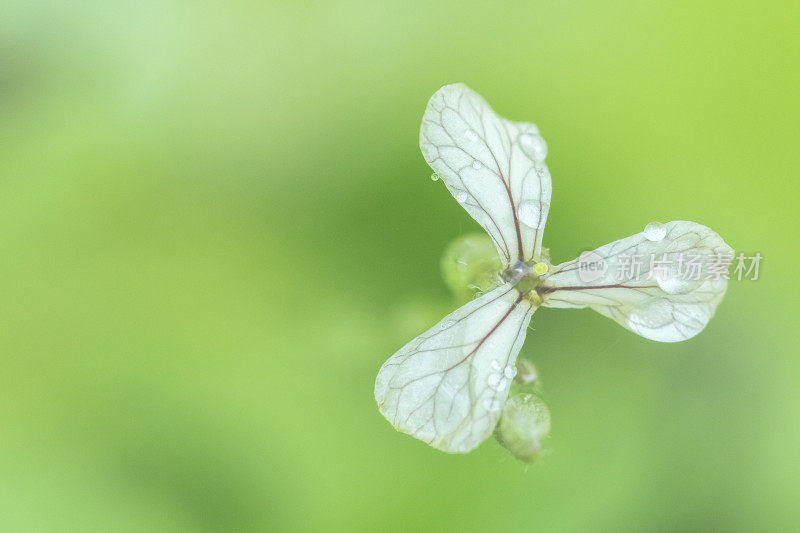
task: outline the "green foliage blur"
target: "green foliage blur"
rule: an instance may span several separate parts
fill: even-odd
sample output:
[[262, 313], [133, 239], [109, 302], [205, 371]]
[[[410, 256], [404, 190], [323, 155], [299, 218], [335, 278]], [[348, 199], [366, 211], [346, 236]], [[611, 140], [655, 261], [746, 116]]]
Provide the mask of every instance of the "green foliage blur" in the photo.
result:
[[453, 294], [455, 301], [454, 305], [458, 307], [481, 295], [486, 293], [499, 286], [503, 281], [502, 275], [503, 267], [502, 261], [492, 240], [486, 232], [480, 233], [476, 232], [462, 235], [452, 240], [444, 249], [440, 263], [441, 274], [445, 284]]
[[[0, 8], [0, 526], [8, 532], [305, 531], [788, 531], [800, 521], [800, 386], [798, 209], [800, 146], [800, 8], [796, 1], [643, 2], [631, 0], [553, 2], [403, 1], [288, 2], [78, 1], [5, 0]], [[706, 331], [682, 344], [645, 341], [591, 310], [538, 310], [521, 355], [536, 363], [553, 420], [547, 455], [531, 468], [517, 461], [492, 438], [470, 455], [446, 455], [394, 430], [377, 411], [372, 390], [377, 369], [392, 353], [454, 308], [438, 265], [452, 239], [480, 229], [431, 175], [418, 149], [418, 126], [428, 98], [442, 85], [460, 80], [484, 96], [501, 115], [538, 124], [548, 144], [554, 196], [544, 239], [555, 265], [592, 248], [639, 231], [651, 220], [693, 220], [714, 228], [737, 251], [764, 255], [758, 281], [735, 281]]]

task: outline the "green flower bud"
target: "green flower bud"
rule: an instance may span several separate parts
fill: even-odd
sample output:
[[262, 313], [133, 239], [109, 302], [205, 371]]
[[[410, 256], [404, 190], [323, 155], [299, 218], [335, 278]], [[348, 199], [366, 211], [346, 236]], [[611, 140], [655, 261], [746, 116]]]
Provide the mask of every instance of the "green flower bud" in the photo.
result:
[[469, 234], [460, 237], [451, 242], [446, 248], [441, 261], [442, 274], [447, 285], [454, 295], [459, 303], [464, 303], [496, 287], [502, 281], [499, 276], [502, 269], [502, 263], [496, 248], [490, 238], [485, 234]]
[[516, 384], [512, 385], [510, 393], [502, 412], [501, 417], [495, 429], [495, 438], [514, 456], [524, 462], [533, 463], [543, 454], [543, 441], [549, 435], [551, 423], [549, 410], [543, 400], [535, 394], [529, 391], [529, 387]]

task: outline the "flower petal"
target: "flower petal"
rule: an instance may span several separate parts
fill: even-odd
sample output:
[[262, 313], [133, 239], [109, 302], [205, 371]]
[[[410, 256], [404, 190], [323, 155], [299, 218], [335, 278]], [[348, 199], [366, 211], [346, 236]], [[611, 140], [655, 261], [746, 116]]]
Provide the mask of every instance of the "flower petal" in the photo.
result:
[[546, 145], [534, 124], [512, 122], [498, 116], [481, 97], [462, 84], [451, 84], [443, 87], [432, 96], [424, 113], [420, 134], [420, 147], [426, 160], [456, 199], [491, 236], [506, 266], [521, 261], [539, 260], [543, 231], [551, 200], [551, 183], [549, 171], [545, 165]]
[[527, 327], [534, 309], [509, 283], [504, 285], [468, 303], [446, 317], [435, 326], [410, 342], [385, 362], [378, 374], [375, 386], [375, 396], [380, 411], [397, 429], [446, 452], [466, 452], [476, 447], [491, 434], [498, 420], [512, 381], [516, 358], [525, 339]]
[[574, 260], [554, 267], [537, 290], [542, 298], [544, 307], [577, 308], [590, 307], [643, 337], [661, 342], [674, 342], [688, 339], [700, 332], [712, 317], [726, 290], [728, 266], [733, 258], [733, 250], [711, 229], [693, 222], [673, 221], [662, 225], [657, 223], [648, 224], [644, 231], [583, 254]]

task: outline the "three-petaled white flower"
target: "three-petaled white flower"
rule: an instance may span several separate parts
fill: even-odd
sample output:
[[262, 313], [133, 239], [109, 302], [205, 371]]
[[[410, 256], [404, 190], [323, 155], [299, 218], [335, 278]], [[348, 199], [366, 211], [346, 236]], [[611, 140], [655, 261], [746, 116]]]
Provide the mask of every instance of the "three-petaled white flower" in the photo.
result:
[[[533, 313], [539, 307], [592, 308], [635, 333], [654, 341], [671, 342], [688, 339], [703, 330], [726, 291], [726, 276], [683, 276], [673, 268], [654, 270], [655, 261], [644, 261], [635, 276], [620, 263], [633, 256], [663, 259], [680, 255], [708, 258], [724, 258], [715, 265], [726, 269], [734, 253], [719, 235], [703, 225], [685, 221], [649, 224], [642, 232], [607, 244], [574, 260], [553, 267], [541, 246], [543, 230], [551, 201], [551, 176], [545, 164], [546, 145], [535, 125], [510, 121], [498, 116], [481, 97], [462, 84], [445, 85], [431, 97], [421, 122], [420, 145], [424, 157], [458, 202], [488, 232], [503, 260], [496, 287], [445, 317], [442, 321], [404, 346], [384, 363], [375, 382], [375, 397], [381, 412], [396, 428], [446, 452], [468, 452], [492, 434], [508, 396], [517, 358]], [[604, 267], [584, 272], [580, 269], [585, 258]], [[707, 260], [701, 268], [711, 269]]]

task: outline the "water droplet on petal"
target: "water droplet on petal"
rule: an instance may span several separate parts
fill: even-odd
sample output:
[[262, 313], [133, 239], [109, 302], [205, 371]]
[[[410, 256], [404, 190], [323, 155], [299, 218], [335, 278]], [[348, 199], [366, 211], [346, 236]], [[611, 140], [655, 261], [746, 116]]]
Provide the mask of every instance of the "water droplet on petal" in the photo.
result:
[[435, 182], [439, 180], [439, 175], [435, 172], [431, 174], [430, 179]]
[[506, 387], [508, 383], [509, 380], [503, 377], [501, 377], [495, 387], [495, 390], [499, 391], [503, 391]]
[[440, 324], [441, 329], [446, 329], [456, 324], [456, 322], [453, 320], [448, 319], [443, 321]]
[[666, 235], [666, 229], [662, 223], [656, 222], [651, 222], [644, 227], [643, 234], [647, 240], [655, 242], [661, 241]]
[[498, 360], [492, 360], [491, 362], [491, 366], [494, 370], [498, 371], [502, 368]]
[[467, 201], [468, 197], [467, 193], [463, 191], [458, 191], [455, 195], [456, 200], [460, 203], [463, 203]]
[[547, 147], [543, 137], [526, 133], [519, 136], [519, 145], [525, 155], [530, 159], [536, 162], [544, 162], [547, 152]]
[[542, 211], [540, 202], [529, 200], [521, 203], [517, 210], [520, 221], [531, 228], [538, 228], [542, 221]]
[[466, 130], [464, 134], [465, 137], [470, 141], [474, 141], [477, 139], [477, 135], [474, 131], [470, 130]]
[[477, 160], [476, 160], [472, 162], [472, 167], [477, 170], [482, 168], [483, 166], [481, 162]]
[[512, 365], [508, 365], [510, 366], [506, 366], [503, 372], [505, 377], [508, 379], [513, 379], [517, 373], [516, 368]]
[[657, 275], [655, 277], [658, 284], [661, 289], [668, 294], [677, 294], [689, 292], [699, 286], [703, 282], [684, 278], [680, 276], [670, 275]]
[[670, 256], [665, 255], [663, 259], [667, 264], [663, 266], [658, 266], [653, 269], [653, 276], [662, 290], [668, 294], [676, 294], [687, 293], [699, 287], [704, 281], [702, 274], [699, 268], [695, 271], [683, 264], [681, 254], [673, 254]]
[[489, 387], [493, 388], [497, 388], [502, 379], [503, 379], [501, 374], [497, 373], [495, 374], [490, 374], [487, 379], [487, 383]]

